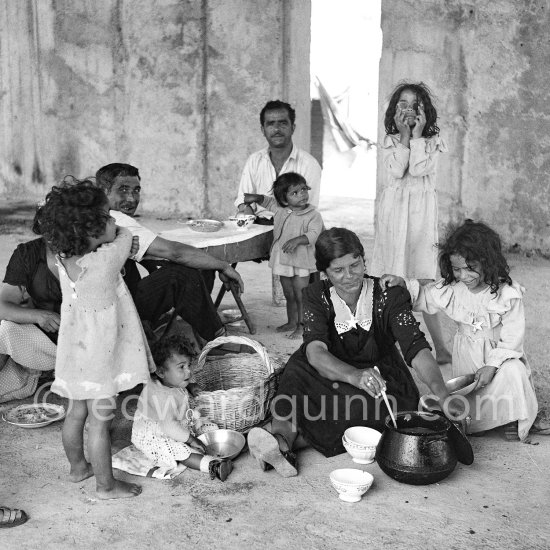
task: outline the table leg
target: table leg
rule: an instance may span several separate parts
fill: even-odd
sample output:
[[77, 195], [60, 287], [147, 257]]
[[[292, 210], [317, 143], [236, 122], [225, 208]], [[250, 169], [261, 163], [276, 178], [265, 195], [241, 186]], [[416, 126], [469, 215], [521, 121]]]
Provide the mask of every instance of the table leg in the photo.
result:
[[250, 334], [255, 334], [256, 330], [255, 326], [250, 318], [246, 309], [243, 302], [242, 302], [236, 282], [230, 281], [230, 290], [238, 306], [244, 320], [249, 330]]
[[[235, 281], [231, 280], [227, 283], [242, 316], [242, 317], [228, 321], [233, 322], [244, 320], [249, 330], [250, 334], [255, 334], [256, 330], [255, 326], [250, 317], [241, 298]], [[226, 283], [223, 283], [214, 302], [216, 309], [218, 309], [226, 292], [227, 292]], [[231, 267], [235, 268], [238, 263], [234, 263]]]

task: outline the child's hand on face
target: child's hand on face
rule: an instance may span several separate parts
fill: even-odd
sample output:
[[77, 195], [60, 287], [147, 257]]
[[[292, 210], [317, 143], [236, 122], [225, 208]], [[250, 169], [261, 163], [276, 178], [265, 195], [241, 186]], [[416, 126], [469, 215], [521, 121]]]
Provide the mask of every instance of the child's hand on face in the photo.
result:
[[301, 239], [300, 237], [296, 237], [294, 238], [289, 240], [282, 245], [282, 251], [288, 254], [293, 253], [297, 247], [301, 244]]
[[129, 253], [129, 257], [131, 257], [138, 253], [139, 249], [139, 236], [133, 236], [132, 239], [132, 243], [131, 248]]
[[420, 103], [418, 105], [418, 113], [415, 119], [416, 123], [412, 131], [412, 138], [418, 138], [422, 137], [423, 130], [426, 124], [426, 118], [422, 102]]
[[411, 131], [409, 126], [405, 120], [405, 111], [401, 109], [401, 108], [398, 104], [396, 108], [396, 113], [394, 117], [394, 121], [399, 132], [401, 136], [410, 136]]

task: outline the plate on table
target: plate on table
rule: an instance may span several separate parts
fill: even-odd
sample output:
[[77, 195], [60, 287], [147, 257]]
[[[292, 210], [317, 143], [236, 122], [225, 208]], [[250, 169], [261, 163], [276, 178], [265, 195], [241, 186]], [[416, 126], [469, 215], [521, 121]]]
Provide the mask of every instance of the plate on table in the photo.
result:
[[65, 408], [61, 405], [45, 403], [39, 404], [26, 404], [17, 406], [3, 413], [3, 420], [10, 424], [20, 427], [27, 428], [37, 428], [42, 427], [64, 418], [65, 416]]
[[220, 221], [216, 220], [208, 219], [193, 219], [186, 222], [186, 223], [190, 229], [199, 232], [214, 232], [219, 230], [223, 227], [224, 223]]

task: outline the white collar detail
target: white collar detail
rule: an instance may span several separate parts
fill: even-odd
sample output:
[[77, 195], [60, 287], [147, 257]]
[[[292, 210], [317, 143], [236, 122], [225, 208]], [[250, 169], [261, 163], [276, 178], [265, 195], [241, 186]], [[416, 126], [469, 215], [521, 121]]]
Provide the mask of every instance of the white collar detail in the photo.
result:
[[370, 328], [372, 323], [373, 295], [374, 281], [371, 279], [365, 279], [362, 288], [357, 304], [355, 316], [351, 311], [347, 304], [337, 293], [334, 287], [330, 287], [330, 296], [335, 312], [335, 318], [334, 322], [336, 330], [340, 334], [347, 332], [358, 325], [367, 332]]

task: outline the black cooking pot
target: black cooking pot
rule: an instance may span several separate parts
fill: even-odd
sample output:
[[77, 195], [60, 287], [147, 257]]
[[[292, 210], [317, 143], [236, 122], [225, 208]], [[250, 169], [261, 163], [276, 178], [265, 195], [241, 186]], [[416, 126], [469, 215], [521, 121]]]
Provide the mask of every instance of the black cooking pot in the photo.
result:
[[387, 475], [400, 482], [418, 485], [423, 485], [438, 482], [451, 474], [457, 464], [457, 453], [462, 462], [470, 465], [473, 461], [473, 453], [467, 439], [454, 424], [443, 415], [432, 412], [405, 411], [396, 414], [397, 430], [389, 417], [385, 418], [385, 429], [376, 449], [376, 459], [380, 467]]

